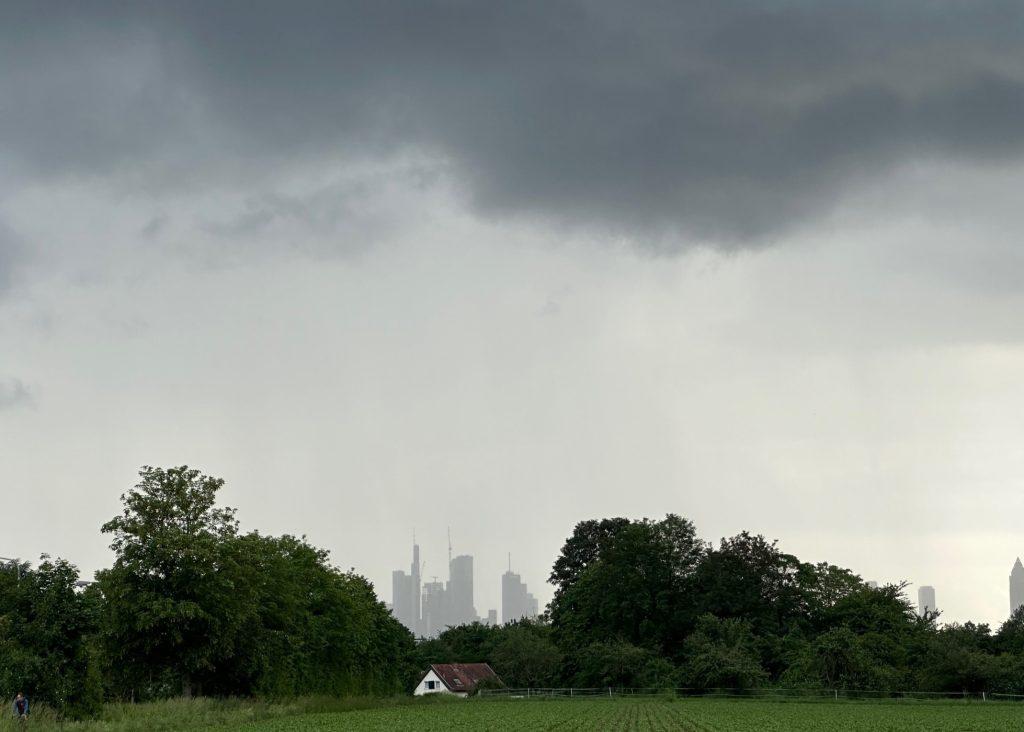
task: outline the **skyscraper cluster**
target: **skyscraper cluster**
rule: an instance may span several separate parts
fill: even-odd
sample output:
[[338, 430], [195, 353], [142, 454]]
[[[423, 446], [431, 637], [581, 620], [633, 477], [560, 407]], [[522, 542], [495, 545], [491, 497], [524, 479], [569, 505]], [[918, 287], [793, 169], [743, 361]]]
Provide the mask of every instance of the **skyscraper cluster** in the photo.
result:
[[[452, 556], [449, 545], [449, 578], [447, 582], [437, 580], [422, 582], [419, 545], [414, 542], [412, 563], [409, 572], [395, 570], [392, 574], [392, 611], [395, 617], [418, 637], [434, 637], [447, 627], [480, 621], [474, 603], [474, 574], [473, 557], [469, 555]], [[502, 621], [536, 617], [538, 613], [538, 602], [518, 576], [510, 571], [502, 576]], [[497, 624], [497, 609], [488, 610], [486, 623]]]

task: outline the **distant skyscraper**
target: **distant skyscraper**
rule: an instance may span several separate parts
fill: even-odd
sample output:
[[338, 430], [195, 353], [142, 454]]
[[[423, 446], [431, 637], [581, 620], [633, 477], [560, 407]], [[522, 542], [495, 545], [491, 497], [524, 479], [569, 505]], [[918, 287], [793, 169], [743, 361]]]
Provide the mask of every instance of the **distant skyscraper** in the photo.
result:
[[447, 589], [450, 615], [447, 619], [447, 624], [456, 625], [475, 622], [478, 618], [474, 604], [473, 573], [473, 557], [468, 555], [459, 555], [450, 560], [450, 577]]
[[489, 609], [487, 619], [487, 625], [491, 626], [495, 626], [498, 624], [497, 613], [497, 609]]
[[933, 612], [937, 610], [935, 590], [932, 586], [920, 586], [918, 592], [918, 614], [924, 616], [927, 610]]
[[1011, 614], [1024, 605], [1024, 566], [1018, 556], [1011, 571], [1009, 579], [1010, 604]]
[[510, 570], [502, 575], [502, 622], [506, 623], [524, 618], [535, 618], [538, 614], [538, 602], [534, 596], [527, 591], [527, 587], [518, 574], [514, 573]]
[[447, 606], [447, 600], [444, 583], [436, 581], [424, 583], [422, 601], [422, 636], [427, 637], [433, 637], [446, 628]]
[[398, 569], [392, 573], [393, 594], [392, 599], [392, 614], [415, 635], [419, 636], [423, 634], [421, 618], [421, 590], [419, 546], [414, 543], [413, 548], [413, 558], [410, 575]]

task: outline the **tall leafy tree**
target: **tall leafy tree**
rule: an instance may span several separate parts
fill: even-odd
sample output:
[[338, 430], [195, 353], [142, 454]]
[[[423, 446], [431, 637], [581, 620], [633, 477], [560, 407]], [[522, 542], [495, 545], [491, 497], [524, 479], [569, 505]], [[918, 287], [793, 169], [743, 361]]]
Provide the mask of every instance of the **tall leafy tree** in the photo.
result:
[[143, 467], [138, 485], [122, 496], [123, 513], [104, 524], [101, 531], [113, 536], [114, 565], [96, 575], [105, 600], [103, 618], [107, 651], [120, 678], [122, 692], [144, 696], [201, 691], [203, 683], [215, 678], [218, 666], [233, 655], [256, 613], [253, 598], [229, 541], [238, 535], [234, 509], [216, 507], [216, 496], [224, 482], [185, 466], [167, 469]]
[[555, 564], [551, 579], [559, 584], [549, 610], [556, 639], [564, 647], [582, 648], [592, 643], [620, 640], [642, 648], [671, 653], [678, 650], [694, 619], [691, 600], [694, 574], [704, 553], [704, 545], [698, 540], [693, 523], [674, 515], [669, 515], [662, 521], [617, 519], [579, 524]]

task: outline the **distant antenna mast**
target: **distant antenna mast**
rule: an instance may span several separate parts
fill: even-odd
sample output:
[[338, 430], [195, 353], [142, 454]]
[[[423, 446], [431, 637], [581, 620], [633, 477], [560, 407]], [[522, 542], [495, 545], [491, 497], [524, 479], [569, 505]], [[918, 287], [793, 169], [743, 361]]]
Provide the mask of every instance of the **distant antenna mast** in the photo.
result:
[[449, 564], [451, 564], [452, 558], [452, 549], [451, 536], [450, 527], [448, 527], [448, 552]]
[[511, 554], [509, 551], [508, 556], [508, 570], [510, 574], [511, 572]]

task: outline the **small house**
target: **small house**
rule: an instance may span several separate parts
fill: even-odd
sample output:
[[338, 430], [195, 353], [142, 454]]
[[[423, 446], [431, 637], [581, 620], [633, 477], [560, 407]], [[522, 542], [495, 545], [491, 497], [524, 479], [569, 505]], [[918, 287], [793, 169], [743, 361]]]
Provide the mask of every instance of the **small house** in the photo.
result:
[[414, 695], [418, 696], [435, 693], [452, 694], [463, 697], [469, 696], [476, 688], [479, 683], [485, 680], [491, 680], [500, 684], [500, 679], [488, 663], [455, 663], [453, 664], [432, 664], [414, 690]]

